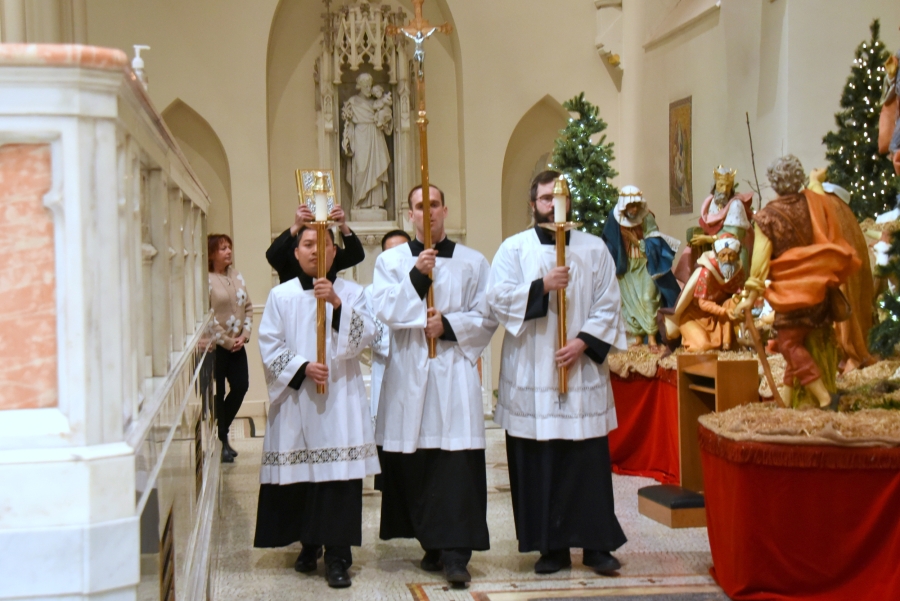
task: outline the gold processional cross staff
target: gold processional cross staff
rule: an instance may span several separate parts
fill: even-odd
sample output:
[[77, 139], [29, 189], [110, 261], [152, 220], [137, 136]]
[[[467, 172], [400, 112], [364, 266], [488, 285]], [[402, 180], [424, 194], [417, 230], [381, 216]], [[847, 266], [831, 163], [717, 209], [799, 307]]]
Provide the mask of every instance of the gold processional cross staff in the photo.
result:
[[[416, 64], [415, 74], [417, 86], [418, 108], [417, 124], [419, 131], [422, 194], [423, 210], [424, 248], [433, 249], [430, 210], [430, 191], [427, 144], [427, 119], [425, 98], [424, 49], [424, 41], [436, 32], [450, 34], [452, 27], [448, 22], [438, 26], [433, 26], [423, 17], [422, 8], [424, 0], [412, 0], [414, 7], [414, 17], [406, 27], [389, 25], [386, 30], [387, 35], [404, 35], [415, 43], [414, 59]], [[428, 337], [429, 358], [436, 358], [436, 340]], [[433, 285], [428, 290], [426, 302], [428, 309], [434, 308]], [[427, 273], [428, 278], [432, 277], [432, 273]]]

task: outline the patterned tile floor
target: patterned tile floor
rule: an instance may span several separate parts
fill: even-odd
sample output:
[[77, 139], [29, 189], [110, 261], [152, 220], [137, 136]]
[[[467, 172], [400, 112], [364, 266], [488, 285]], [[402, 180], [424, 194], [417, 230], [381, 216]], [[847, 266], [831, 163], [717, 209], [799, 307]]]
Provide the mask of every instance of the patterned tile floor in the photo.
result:
[[538, 576], [531, 571], [538, 554], [521, 554], [517, 551], [502, 430], [488, 429], [488, 517], [492, 550], [474, 555], [469, 567], [474, 581], [466, 590], [450, 589], [439, 574], [425, 573], [417, 567], [423, 551], [415, 541], [379, 541], [378, 536], [380, 497], [369, 478], [364, 487], [363, 547], [354, 549], [353, 587], [340, 591], [327, 588], [321, 566], [315, 575], [297, 574], [292, 568], [300, 544], [282, 549], [256, 549], [252, 547], [255, 520], [262, 438], [251, 438], [247, 420], [236, 421], [232, 444], [240, 453], [234, 464], [224, 464], [217, 543], [218, 556], [211, 588], [214, 601], [304, 599], [439, 601], [461, 600], [492, 601], [587, 598], [678, 599], [728, 601], [707, 573], [711, 563], [706, 529], [672, 530], [638, 514], [636, 489], [654, 483], [646, 478], [614, 476], [617, 515], [630, 541], [615, 553], [624, 566], [617, 578], [600, 577], [580, 564], [580, 553], [573, 553], [573, 568], [548, 576]]

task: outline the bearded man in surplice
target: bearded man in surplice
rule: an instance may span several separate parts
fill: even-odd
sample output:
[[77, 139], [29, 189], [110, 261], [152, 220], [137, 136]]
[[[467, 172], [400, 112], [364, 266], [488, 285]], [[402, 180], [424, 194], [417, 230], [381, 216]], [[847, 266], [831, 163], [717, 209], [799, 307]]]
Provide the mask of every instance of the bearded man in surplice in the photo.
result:
[[[610, 553], [627, 541], [615, 515], [608, 440], [607, 434], [618, 426], [606, 357], [611, 348], [624, 350], [627, 344], [615, 263], [602, 239], [579, 231], [567, 232], [566, 266], [557, 267], [553, 233], [538, 226], [504, 240], [493, 261], [487, 299], [505, 331], [495, 421], [505, 430], [514, 516], [520, 552], [539, 551], [541, 555], [534, 568], [537, 574], [553, 573], [571, 565], [570, 548], [583, 548], [583, 564], [607, 576], [622, 566]], [[531, 187], [531, 208], [537, 224], [553, 221], [553, 185], [559, 173], [548, 170], [536, 176]], [[557, 305], [554, 290], [567, 289], [567, 327], [571, 339], [557, 351]], [[557, 367], [567, 366], [569, 393], [560, 394]]]
[[[370, 301], [378, 319], [390, 328], [392, 340], [383, 375], [376, 425], [376, 442], [382, 449], [382, 505], [380, 538], [417, 538], [426, 553], [419, 564], [426, 571], [442, 570], [449, 583], [462, 586], [471, 579], [467, 566], [473, 550], [488, 550], [484, 417], [480, 379], [477, 362], [497, 326], [485, 299], [489, 267], [482, 254], [446, 238], [444, 226], [447, 211], [442, 191], [431, 185], [429, 197], [424, 203], [421, 186], [409, 194], [410, 218], [416, 229], [416, 239], [386, 251], [377, 258]], [[429, 210], [434, 248], [424, 249], [423, 210]], [[429, 359], [427, 338], [436, 339], [436, 357]], [[434, 307], [427, 310], [426, 295], [433, 285]], [[432, 271], [434, 280], [425, 275]]]
[[[336, 589], [352, 585], [347, 571], [352, 563], [351, 546], [361, 546], [362, 478], [379, 472], [372, 422], [357, 355], [374, 339], [375, 327], [367, 309], [362, 286], [331, 276], [314, 280], [318, 260], [325, 260], [329, 270], [336, 255], [332, 231], [327, 232], [326, 257], [317, 257], [317, 230], [305, 226], [299, 230], [295, 255], [302, 271], [299, 276], [271, 289], [260, 324], [259, 343], [271, 405], [264, 440], [255, 540], [255, 547], [281, 547], [299, 541], [304, 545], [294, 567], [299, 572], [315, 572], [324, 545], [327, 584]], [[326, 363], [317, 363], [317, 298], [326, 300]], [[326, 393], [317, 393], [317, 384], [326, 384]]]

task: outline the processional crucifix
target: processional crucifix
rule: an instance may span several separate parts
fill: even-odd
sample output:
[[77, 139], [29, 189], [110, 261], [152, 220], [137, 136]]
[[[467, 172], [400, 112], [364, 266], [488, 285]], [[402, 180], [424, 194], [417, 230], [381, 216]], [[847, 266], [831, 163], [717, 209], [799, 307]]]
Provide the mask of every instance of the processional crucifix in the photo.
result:
[[[433, 249], [432, 240], [430, 209], [430, 192], [427, 144], [427, 119], [425, 97], [425, 80], [424, 63], [425, 59], [424, 42], [436, 32], [450, 33], [453, 27], [448, 23], [433, 27], [423, 16], [422, 11], [424, 0], [412, 0], [414, 7], [414, 17], [406, 27], [389, 25], [386, 30], [388, 35], [404, 35], [415, 43], [414, 61], [416, 66], [415, 73], [417, 88], [418, 106], [416, 122], [419, 130], [422, 198], [423, 202], [423, 244], [426, 249]], [[436, 340], [428, 337], [429, 358], [436, 358]], [[433, 286], [428, 289], [426, 302], [429, 310], [434, 307]], [[427, 276], [431, 278], [432, 274], [428, 272]]]

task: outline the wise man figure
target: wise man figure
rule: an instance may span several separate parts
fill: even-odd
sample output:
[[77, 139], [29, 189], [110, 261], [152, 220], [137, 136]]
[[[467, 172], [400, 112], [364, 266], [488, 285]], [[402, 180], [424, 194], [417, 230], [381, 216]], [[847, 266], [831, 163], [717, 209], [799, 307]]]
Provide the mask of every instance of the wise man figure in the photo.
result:
[[838, 185], [826, 182], [826, 169], [815, 169], [810, 172], [808, 189], [824, 196], [831, 205], [839, 220], [842, 235], [853, 248], [861, 263], [861, 269], [850, 275], [840, 289], [850, 304], [851, 318], [835, 324], [835, 330], [842, 355], [841, 368], [844, 374], [857, 368], [874, 364], [876, 360], [869, 352], [867, 343], [869, 331], [874, 324], [874, 302], [875, 292], [866, 238], [853, 211], [849, 208], [850, 195], [848, 191]]
[[688, 229], [687, 238], [689, 245], [681, 254], [674, 270], [676, 278], [681, 282], [687, 282], [694, 270], [700, 255], [712, 249], [712, 244], [719, 238], [726, 235], [737, 239], [741, 244], [740, 260], [745, 273], [749, 272], [753, 243], [753, 230], [751, 225], [753, 217], [752, 204], [752, 193], [735, 193], [734, 181], [737, 171], [720, 166], [714, 170], [714, 183], [709, 196], [703, 202], [697, 226]]
[[656, 320], [658, 309], [674, 307], [680, 288], [671, 270], [680, 242], [659, 232], [653, 213], [648, 209], [642, 193], [637, 187], [629, 185], [622, 188], [617, 204], [609, 214], [603, 230], [602, 236], [615, 262], [622, 302], [622, 313], [624, 318], [630, 346], [642, 344], [645, 336], [652, 352], [657, 350], [658, 325]]
[[698, 265], [681, 293], [673, 315], [666, 317], [666, 333], [669, 341], [681, 334], [684, 349], [694, 352], [713, 350], [731, 350], [734, 340], [734, 307], [738, 304], [737, 296], [742, 290], [746, 275], [740, 260], [741, 243], [735, 237], [727, 236], [715, 241], [713, 250], [705, 252], [698, 260]]
[[776, 346], [785, 358], [786, 366], [781, 398], [792, 407], [812, 401], [819, 408], [838, 409], [836, 392], [837, 350], [832, 324], [836, 317], [847, 317], [848, 305], [839, 288], [862, 264], [853, 249], [842, 236], [840, 222], [828, 199], [804, 187], [806, 176], [799, 160], [792, 154], [775, 160], [767, 171], [768, 180], [778, 196], [755, 215], [755, 243], [750, 276], [744, 285], [748, 296], [735, 307], [735, 317], [742, 317], [762, 293], [775, 312]]
[[359, 92], [344, 103], [341, 114], [344, 122], [344, 130], [342, 140], [342, 149], [348, 160], [347, 182], [352, 186], [352, 197], [353, 207], [359, 209], [382, 209], [387, 199], [388, 191], [390, 156], [385, 137], [386, 118], [378, 112], [390, 109], [381, 102], [377, 102], [373, 95], [373, 77], [367, 73], [362, 73], [357, 78], [356, 86]]

